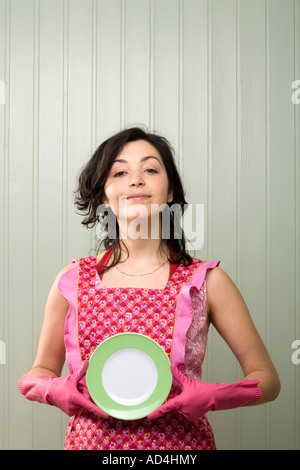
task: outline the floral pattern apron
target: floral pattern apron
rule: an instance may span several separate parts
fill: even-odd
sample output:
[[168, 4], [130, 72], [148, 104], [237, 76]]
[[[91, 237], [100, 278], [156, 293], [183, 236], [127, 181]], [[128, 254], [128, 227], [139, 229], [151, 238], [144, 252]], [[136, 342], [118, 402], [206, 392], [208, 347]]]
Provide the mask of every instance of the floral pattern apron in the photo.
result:
[[[128, 288], [106, 288], [102, 282], [96, 256], [75, 260], [74, 267], [61, 276], [58, 287], [70, 305], [65, 324], [66, 361], [71, 374], [80, 367], [83, 360], [88, 359], [97, 347], [106, 339], [116, 334], [129, 332], [142, 334], [155, 340], [165, 351], [171, 361], [175, 363], [189, 378], [200, 380], [208, 333], [206, 289], [205, 277], [207, 269], [211, 269], [218, 265], [218, 261], [206, 263], [194, 258], [190, 266], [178, 265], [170, 274], [169, 280], [164, 289]], [[152, 422], [146, 418], [133, 421], [126, 421], [113, 418], [103, 419], [84, 411], [71, 418], [67, 430], [64, 449], [69, 450], [186, 450], [216, 449], [214, 437], [206, 416], [201, 417], [197, 422], [190, 421], [176, 411], [171, 412]], [[174, 396], [181, 391], [173, 384], [169, 396]], [[112, 252], [110, 248], [101, 260], [107, 262]]]

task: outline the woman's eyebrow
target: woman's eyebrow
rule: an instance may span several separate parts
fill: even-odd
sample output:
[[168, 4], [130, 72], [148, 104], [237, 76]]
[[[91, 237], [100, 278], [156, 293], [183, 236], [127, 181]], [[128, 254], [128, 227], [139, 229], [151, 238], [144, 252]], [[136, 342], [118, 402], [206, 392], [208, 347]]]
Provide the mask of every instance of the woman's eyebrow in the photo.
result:
[[[161, 166], [161, 163], [157, 157], [153, 156], [145, 156], [140, 159], [141, 162], [154, 158], [152, 159], [156, 159], [160, 164]], [[119, 158], [121, 159], [117, 159], [113, 162], [116, 163], [128, 163], [128, 160], [127, 160], [123, 158]]]

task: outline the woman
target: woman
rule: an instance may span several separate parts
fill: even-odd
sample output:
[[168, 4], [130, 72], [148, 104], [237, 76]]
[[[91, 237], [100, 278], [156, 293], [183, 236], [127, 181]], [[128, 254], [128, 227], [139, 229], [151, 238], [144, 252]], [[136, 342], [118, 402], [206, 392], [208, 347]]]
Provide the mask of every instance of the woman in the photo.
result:
[[[180, 230], [178, 213], [171, 211], [173, 205], [184, 209], [185, 201], [183, 188], [174, 161], [172, 150], [166, 139], [135, 127], [121, 132], [105, 141], [97, 150], [80, 174], [76, 205], [86, 215], [83, 224], [91, 227], [100, 220], [106, 232], [104, 243], [106, 253], [74, 261], [59, 273], [50, 291], [45, 310], [45, 317], [35, 360], [29, 372], [20, 379], [19, 388], [26, 398], [57, 406], [72, 417], [67, 430], [65, 449], [216, 449], [214, 438], [205, 414], [209, 410], [225, 409], [268, 402], [275, 399], [280, 389], [279, 379], [267, 352], [252, 322], [243, 298], [232, 281], [218, 266], [219, 262], [203, 262], [187, 254], [184, 234]], [[162, 346], [170, 358], [174, 382], [167, 401], [148, 417], [135, 421], [122, 421], [108, 416], [93, 403], [88, 393], [84, 378], [90, 356], [101, 342], [112, 335], [129, 331], [148, 335]], [[209, 384], [201, 381], [201, 367], [204, 357], [209, 323], [213, 324], [232, 350], [241, 365], [245, 378], [234, 384]], [[65, 358], [71, 375], [67, 377], [60, 377]]]

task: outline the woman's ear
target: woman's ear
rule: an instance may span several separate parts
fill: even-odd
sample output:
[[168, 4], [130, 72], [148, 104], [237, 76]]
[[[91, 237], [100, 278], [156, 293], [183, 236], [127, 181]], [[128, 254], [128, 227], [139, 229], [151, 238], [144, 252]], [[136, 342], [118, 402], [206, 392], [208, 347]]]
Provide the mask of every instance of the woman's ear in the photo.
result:
[[169, 190], [168, 195], [168, 197], [167, 202], [169, 203], [173, 201], [173, 190]]
[[104, 195], [102, 205], [103, 205], [107, 208], [111, 207], [110, 206], [107, 198], [105, 194]]

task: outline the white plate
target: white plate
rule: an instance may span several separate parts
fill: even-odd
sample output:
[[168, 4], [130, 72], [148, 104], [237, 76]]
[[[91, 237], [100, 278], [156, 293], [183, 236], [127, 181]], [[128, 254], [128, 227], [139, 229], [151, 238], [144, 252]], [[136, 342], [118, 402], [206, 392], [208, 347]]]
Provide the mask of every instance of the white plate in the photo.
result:
[[154, 362], [148, 354], [141, 350], [133, 348], [124, 348], [112, 354], [106, 361], [103, 367], [102, 374], [102, 384], [108, 396], [118, 403], [129, 406], [136, 405], [141, 403], [148, 399], [155, 389], [157, 384], [157, 370]]
[[86, 379], [89, 392], [93, 400], [100, 408], [111, 416], [119, 419], [130, 420], [143, 418], [159, 407], [164, 402], [168, 395], [172, 384], [172, 377], [169, 359], [167, 355], [157, 342], [146, 336], [135, 333], [124, 333], [112, 336], [99, 345], [90, 358]]

